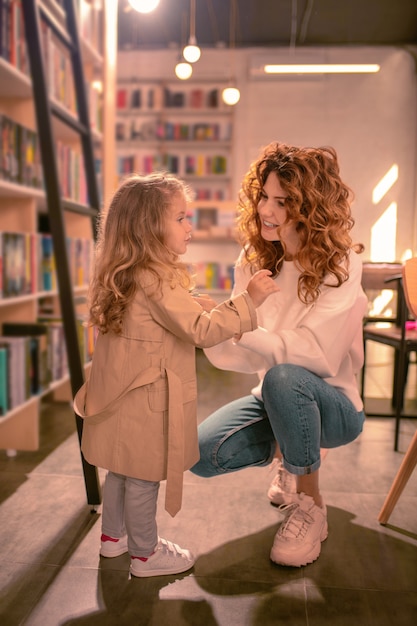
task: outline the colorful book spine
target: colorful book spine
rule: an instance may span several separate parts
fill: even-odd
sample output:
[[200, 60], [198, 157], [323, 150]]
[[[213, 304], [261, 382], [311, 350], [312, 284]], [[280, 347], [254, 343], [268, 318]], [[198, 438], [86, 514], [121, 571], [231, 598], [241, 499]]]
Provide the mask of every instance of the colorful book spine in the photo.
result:
[[9, 355], [8, 345], [0, 344], [0, 417], [5, 415], [9, 409], [9, 393], [8, 386], [9, 382], [8, 373], [8, 353]]

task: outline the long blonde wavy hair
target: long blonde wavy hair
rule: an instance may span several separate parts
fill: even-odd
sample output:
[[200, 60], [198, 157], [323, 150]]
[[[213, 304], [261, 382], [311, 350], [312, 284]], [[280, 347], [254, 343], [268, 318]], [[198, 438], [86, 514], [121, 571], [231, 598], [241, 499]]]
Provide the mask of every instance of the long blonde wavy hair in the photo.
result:
[[157, 289], [161, 284], [162, 274], [173, 283], [177, 281], [187, 288], [191, 285], [191, 278], [184, 263], [164, 244], [166, 214], [175, 196], [182, 194], [188, 202], [191, 198], [191, 192], [184, 182], [171, 174], [163, 172], [145, 176], [135, 175], [130, 176], [123, 181], [117, 190], [106, 213], [102, 215], [99, 223], [94, 272], [89, 291], [89, 323], [96, 326], [103, 334], [112, 331], [120, 335], [124, 314], [140, 285], [140, 273], [145, 270], [152, 272], [155, 276]]
[[257, 209], [264, 185], [270, 173], [275, 173], [286, 195], [287, 220], [295, 222], [300, 241], [300, 247], [295, 260], [301, 271], [298, 286], [298, 294], [301, 301], [311, 304], [319, 297], [321, 284], [332, 275], [336, 279], [329, 282], [336, 288], [348, 279], [348, 256], [351, 249], [359, 253], [364, 250], [363, 244], [353, 244], [350, 234], [354, 221], [351, 212], [352, 191], [341, 179], [336, 151], [331, 147], [297, 147], [275, 142], [266, 146], [257, 161], [253, 162], [243, 180], [239, 194], [238, 221], [239, 238], [245, 251], [245, 258], [254, 271], [261, 268], [270, 269], [274, 277], [280, 272], [285, 256], [285, 245], [279, 241], [269, 242], [261, 237], [261, 224]]

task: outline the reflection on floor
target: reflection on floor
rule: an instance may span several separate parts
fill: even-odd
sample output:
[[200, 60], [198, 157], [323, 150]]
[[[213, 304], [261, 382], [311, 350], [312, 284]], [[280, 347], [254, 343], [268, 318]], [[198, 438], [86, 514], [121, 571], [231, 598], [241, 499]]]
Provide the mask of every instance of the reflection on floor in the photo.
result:
[[[322, 469], [322, 489], [327, 503], [330, 533], [317, 562], [301, 569], [279, 567], [269, 562], [269, 550], [281, 516], [269, 503], [265, 494], [273, 474], [269, 468], [248, 469], [236, 474], [212, 479], [200, 479], [186, 472], [183, 509], [173, 520], [163, 509], [164, 487], [160, 492], [159, 533], [199, 554], [193, 571], [179, 576], [128, 580], [129, 556], [101, 560], [98, 554], [100, 531], [100, 509], [93, 513], [87, 504], [73, 415], [68, 404], [49, 404], [42, 415], [41, 448], [38, 453], [19, 453], [14, 459], [0, 453], [0, 623], [5, 626], [56, 626], [60, 625], [159, 626], [265, 626], [284, 623], [293, 626], [411, 626], [417, 619], [417, 469], [413, 474], [386, 527], [379, 525], [376, 518], [417, 423], [413, 419], [401, 421], [400, 452], [393, 452], [393, 419], [368, 418], [363, 433], [356, 442], [329, 453]], [[254, 379], [214, 370], [199, 351], [198, 356], [200, 402], [199, 420], [223, 403], [248, 392]], [[377, 357], [367, 383], [367, 394], [387, 397], [390, 386], [389, 364]], [[415, 378], [408, 383], [415, 393]]]

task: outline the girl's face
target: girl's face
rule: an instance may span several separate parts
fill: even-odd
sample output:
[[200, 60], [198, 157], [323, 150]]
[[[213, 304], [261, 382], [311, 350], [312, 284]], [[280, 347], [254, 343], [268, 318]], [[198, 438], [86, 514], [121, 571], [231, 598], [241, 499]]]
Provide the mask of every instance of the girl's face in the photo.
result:
[[286, 223], [287, 217], [286, 201], [287, 195], [282, 188], [277, 175], [272, 171], [266, 179], [257, 208], [261, 223], [261, 236], [267, 241], [281, 241], [285, 246], [286, 253], [284, 258], [289, 261], [295, 256], [299, 248], [299, 237], [297, 232], [295, 223], [291, 222]]
[[187, 217], [187, 204], [183, 194], [177, 194], [173, 199], [172, 203], [167, 212], [165, 226], [164, 241], [167, 247], [174, 253], [178, 255], [186, 253], [187, 245], [191, 239], [191, 235], [192, 227]]

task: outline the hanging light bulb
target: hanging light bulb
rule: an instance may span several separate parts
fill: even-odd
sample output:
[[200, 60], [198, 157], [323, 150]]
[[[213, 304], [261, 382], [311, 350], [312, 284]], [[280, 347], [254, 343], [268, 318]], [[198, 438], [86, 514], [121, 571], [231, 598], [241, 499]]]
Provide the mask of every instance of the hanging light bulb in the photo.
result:
[[159, 4], [160, 0], [128, 0], [131, 7], [138, 12], [143, 13], [149, 13], [153, 11]]
[[188, 45], [185, 46], [183, 50], [183, 56], [186, 61], [190, 63], [194, 63], [198, 61], [201, 55], [201, 51], [197, 43], [195, 32], [195, 0], [190, 0], [190, 35]]
[[194, 63], [198, 61], [201, 55], [201, 51], [197, 44], [195, 37], [194, 38], [190, 37], [188, 45], [184, 47], [183, 52], [183, 56], [186, 61], [190, 63]]
[[192, 74], [192, 68], [191, 64], [187, 63], [188, 62], [179, 61], [175, 67], [175, 73], [177, 77], [178, 78], [182, 80], [186, 80], [190, 78]]
[[225, 104], [232, 106], [236, 104], [240, 99], [240, 92], [238, 88], [234, 87], [226, 87], [222, 92], [222, 98]]
[[[231, 0], [230, 7], [229, 34], [229, 41], [231, 65], [234, 71], [235, 63], [235, 32], [237, 16], [237, 0]], [[222, 92], [222, 98], [225, 104], [232, 106], [236, 104], [240, 99], [240, 92], [238, 88], [233, 85], [233, 81], [231, 80], [231, 85], [225, 88]]]

